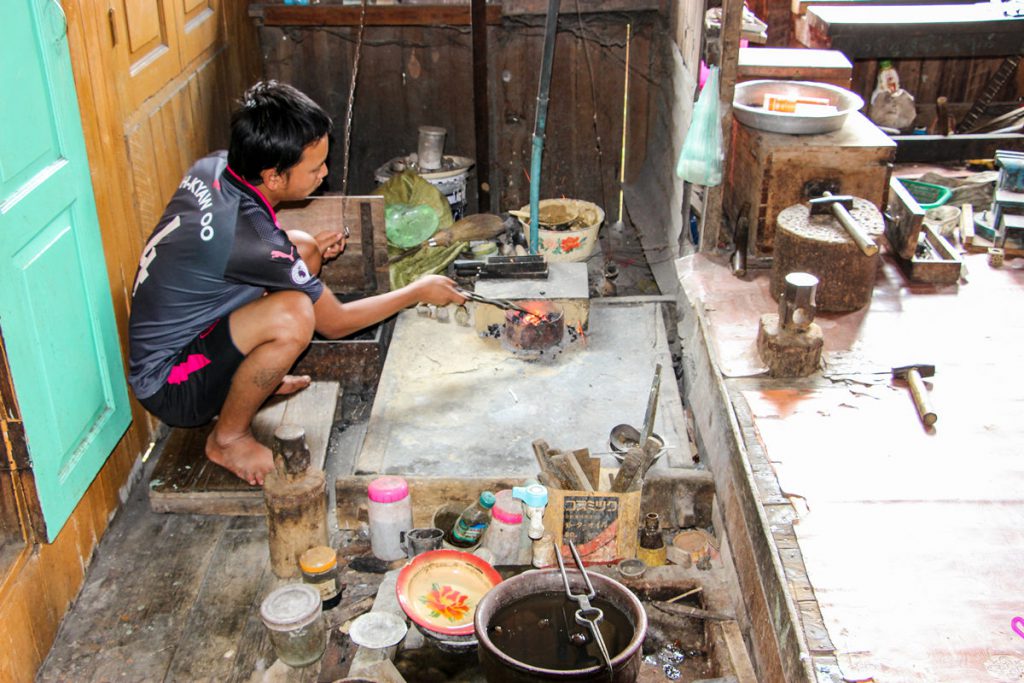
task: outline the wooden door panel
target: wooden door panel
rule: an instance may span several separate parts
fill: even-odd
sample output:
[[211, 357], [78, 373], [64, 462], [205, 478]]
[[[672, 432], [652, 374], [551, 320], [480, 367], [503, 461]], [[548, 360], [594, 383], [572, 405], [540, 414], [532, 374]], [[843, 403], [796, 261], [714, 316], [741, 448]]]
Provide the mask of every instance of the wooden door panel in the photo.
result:
[[178, 0], [116, 0], [114, 22], [118, 28], [114, 31], [125, 37], [117, 47], [124, 70], [127, 74], [126, 101], [126, 111], [133, 111], [147, 98], [154, 94], [180, 71], [181, 63], [177, 24], [174, 13]]
[[220, 0], [179, 0], [180, 4], [179, 11], [182, 18], [181, 39], [181, 59], [183, 64], [187, 64], [197, 57], [205, 50], [216, 43], [221, 39], [221, 25], [218, 19]]

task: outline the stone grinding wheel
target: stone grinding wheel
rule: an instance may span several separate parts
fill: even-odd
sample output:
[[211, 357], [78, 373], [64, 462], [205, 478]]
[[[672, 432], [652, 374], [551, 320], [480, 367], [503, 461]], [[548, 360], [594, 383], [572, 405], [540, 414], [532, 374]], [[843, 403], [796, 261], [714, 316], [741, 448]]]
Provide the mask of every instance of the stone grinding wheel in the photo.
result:
[[[817, 288], [816, 301], [818, 311], [833, 312], [846, 312], [856, 310], [870, 302], [880, 255], [866, 256], [831, 212], [812, 216], [807, 204], [797, 204], [784, 209], [777, 217], [771, 278], [771, 295], [778, 301], [784, 288], [785, 276], [792, 272], [808, 272], [818, 277], [820, 282]], [[877, 239], [884, 230], [883, 218], [878, 209], [867, 200], [855, 197], [850, 213], [866, 232]]]

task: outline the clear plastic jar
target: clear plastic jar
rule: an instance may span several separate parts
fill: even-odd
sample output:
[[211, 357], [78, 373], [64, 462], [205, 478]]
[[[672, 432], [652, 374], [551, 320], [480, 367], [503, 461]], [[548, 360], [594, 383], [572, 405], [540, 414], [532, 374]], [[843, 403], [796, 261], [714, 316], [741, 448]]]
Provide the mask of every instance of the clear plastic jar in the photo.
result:
[[337, 554], [334, 549], [326, 546], [316, 546], [306, 551], [300, 556], [299, 563], [304, 583], [308, 584], [317, 589], [321, 597], [323, 610], [328, 610], [337, 606], [340, 602], [342, 595], [342, 590], [338, 578], [339, 572], [337, 562]]
[[512, 490], [504, 490], [498, 492], [495, 496], [496, 501], [491, 509], [491, 522], [483, 534], [481, 545], [494, 554], [494, 564], [499, 565], [515, 564], [518, 560], [523, 516], [521, 502], [512, 496]]
[[392, 476], [384, 476], [373, 480], [368, 487], [368, 510], [372, 553], [381, 560], [390, 561], [407, 557], [401, 545], [401, 532], [407, 532], [412, 529], [412, 510], [408, 484], [402, 477]]
[[308, 584], [288, 584], [270, 593], [261, 605], [260, 613], [278, 658], [287, 665], [298, 668], [313, 664], [321, 658], [326, 648], [327, 634], [321, 610], [321, 600], [319, 592]]

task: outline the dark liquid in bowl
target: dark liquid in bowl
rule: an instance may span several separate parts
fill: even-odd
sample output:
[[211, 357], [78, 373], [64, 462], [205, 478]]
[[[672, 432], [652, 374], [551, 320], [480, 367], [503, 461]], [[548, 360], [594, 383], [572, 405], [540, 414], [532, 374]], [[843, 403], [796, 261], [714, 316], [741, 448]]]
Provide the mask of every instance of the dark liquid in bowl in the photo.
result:
[[[528, 597], [499, 609], [495, 614], [488, 628], [488, 635], [495, 646], [511, 658], [530, 666], [554, 670], [576, 670], [605, 665], [600, 650], [587, 627], [576, 623], [574, 614], [579, 607], [576, 602], [568, 600], [564, 591], [542, 593]], [[624, 650], [634, 635], [634, 628], [625, 614], [606, 600], [596, 597], [590, 604], [604, 612], [599, 628], [611, 659]]]

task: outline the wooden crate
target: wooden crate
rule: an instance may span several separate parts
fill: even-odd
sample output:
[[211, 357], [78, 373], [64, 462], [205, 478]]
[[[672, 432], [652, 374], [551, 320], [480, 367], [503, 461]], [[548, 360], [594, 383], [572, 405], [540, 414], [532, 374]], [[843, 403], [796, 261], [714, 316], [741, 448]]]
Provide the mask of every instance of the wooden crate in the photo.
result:
[[853, 111], [839, 131], [820, 135], [790, 135], [760, 131], [734, 122], [733, 133], [723, 196], [726, 215], [733, 224], [743, 217], [748, 222], [747, 256], [750, 267], [770, 267], [777, 215], [786, 208], [809, 199], [809, 191], [819, 194], [823, 189], [864, 198], [878, 207], [885, 207], [896, 144], [863, 115]]
[[[888, 204], [885, 234], [895, 259], [911, 281], [936, 284], [954, 284], [960, 279], [962, 261], [952, 246], [931, 227], [923, 223], [925, 212], [901, 182], [895, 178], [891, 178]], [[922, 232], [929, 247], [926, 256], [919, 256], [916, 251]]]
[[851, 85], [852, 73], [852, 64], [841, 52], [833, 50], [822, 50], [791, 48], [773, 48], [747, 47], [740, 48], [737, 69], [737, 82], [761, 79], [798, 80], [825, 83], [848, 89]]

